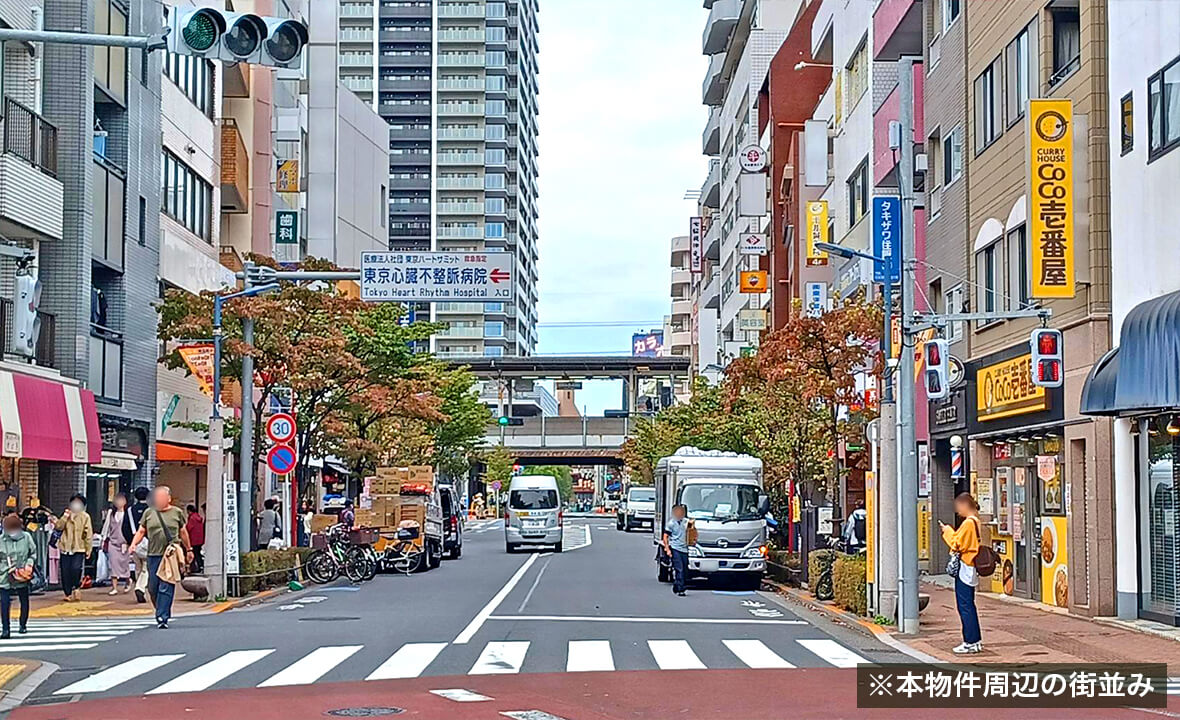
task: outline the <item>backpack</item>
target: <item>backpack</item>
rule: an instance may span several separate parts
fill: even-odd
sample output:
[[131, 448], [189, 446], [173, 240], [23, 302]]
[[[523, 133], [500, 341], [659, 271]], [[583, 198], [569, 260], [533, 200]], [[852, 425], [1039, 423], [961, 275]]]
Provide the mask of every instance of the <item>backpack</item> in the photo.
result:
[[989, 577], [995, 572], [997, 565], [998, 557], [991, 545], [983, 542], [980, 524], [978, 518], [974, 518], [976, 525], [977, 533], [980, 537], [980, 546], [974, 562], [974, 566], [978, 575], [982, 577]]

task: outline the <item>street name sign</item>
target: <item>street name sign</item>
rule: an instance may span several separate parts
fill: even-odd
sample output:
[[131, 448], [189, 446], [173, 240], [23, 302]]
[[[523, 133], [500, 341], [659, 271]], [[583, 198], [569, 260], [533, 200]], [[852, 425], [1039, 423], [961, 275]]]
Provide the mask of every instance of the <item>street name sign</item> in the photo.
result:
[[364, 252], [361, 259], [361, 299], [370, 302], [504, 301], [513, 298], [514, 277], [514, 254], [481, 252]]

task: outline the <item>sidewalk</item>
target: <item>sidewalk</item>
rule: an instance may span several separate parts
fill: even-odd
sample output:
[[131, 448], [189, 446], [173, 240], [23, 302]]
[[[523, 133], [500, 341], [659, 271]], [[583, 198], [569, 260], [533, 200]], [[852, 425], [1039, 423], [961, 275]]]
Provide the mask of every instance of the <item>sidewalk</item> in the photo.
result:
[[[41, 595], [32, 597], [30, 601], [30, 617], [45, 619], [100, 617], [151, 617], [154, 610], [150, 602], [138, 603], [134, 591], [113, 596], [108, 595], [110, 586], [81, 590], [82, 601], [78, 602], [66, 602], [61, 591], [47, 591]], [[181, 616], [208, 613], [216, 613], [268, 598], [288, 589], [284, 586], [276, 589], [254, 593], [242, 598], [234, 598], [221, 602], [198, 602], [189, 593], [178, 590], [173, 606], [173, 616]], [[19, 609], [14, 601], [12, 612], [13, 617], [17, 617]]]
[[984, 650], [981, 654], [960, 656], [950, 652], [962, 639], [953, 589], [935, 579], [923, 578], [922, 591], [931, 595], [930, 604], [920, 615], [921, 629], [917, 638], [893, 636], [912, 648], [949, 662], [1025, 663], [1132, 662], [1165, 662], [1171, 667], [1180, 668], [1180, 641], [1121, 627], [1109, 622], [1068, 615], [1062, 611], [1044, 610], [1030, 604], [1000, 599], [988, 593], [978, 593], [976, 601], [981, 624]]

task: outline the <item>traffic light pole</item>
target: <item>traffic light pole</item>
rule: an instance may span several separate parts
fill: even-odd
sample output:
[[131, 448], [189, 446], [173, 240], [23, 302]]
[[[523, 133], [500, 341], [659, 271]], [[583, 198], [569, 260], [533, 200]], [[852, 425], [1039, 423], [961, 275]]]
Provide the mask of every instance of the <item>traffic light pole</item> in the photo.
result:
[[0, 44], [8, 41], [23, 42], [41, 42], [45, 43], [134, 48], [150, 51], [166, 49], [165, 32], [149, 36], [123, 36], [54, 31], [0, 28]]
[[915, 361], [912, 340], [905, 329], [905, 314], [913, 311], [916, 256], [913, 182], [914, 172], [913, 102], [914, 98], [913, 75], [914, 57], [901, 57], [899, 64], [900, 138], [900, 161], [897, 169], [902, 210], [901, 257], [901, 305], [903, 321], [903, 340], [899, 355], [898, 446], [898, 541], [900, 552], [898, 580], [899, 608], [899, 629], [906, 634], [917, 634], [918, 628], [917, 470], [915, 412]]

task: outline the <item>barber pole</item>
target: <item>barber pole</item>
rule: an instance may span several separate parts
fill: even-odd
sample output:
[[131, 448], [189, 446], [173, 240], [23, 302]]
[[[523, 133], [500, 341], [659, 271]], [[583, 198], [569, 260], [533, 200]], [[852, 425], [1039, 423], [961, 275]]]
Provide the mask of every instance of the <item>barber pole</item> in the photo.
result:
[[951, 453], [951, 477], [956, 480], [964, 478], [963, 469], [963, 454], [961, 449], [956, 449], [952, 448]]

